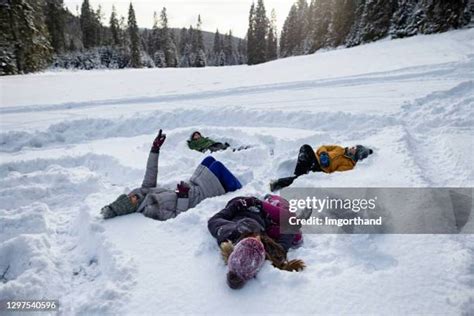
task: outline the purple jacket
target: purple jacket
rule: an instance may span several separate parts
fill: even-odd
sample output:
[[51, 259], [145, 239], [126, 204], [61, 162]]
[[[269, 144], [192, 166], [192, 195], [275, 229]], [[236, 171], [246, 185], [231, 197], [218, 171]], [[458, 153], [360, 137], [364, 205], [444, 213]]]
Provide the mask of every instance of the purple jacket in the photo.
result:
[[[225, 208], [218, 212], [208, 220], [208, 229], [212, 236], [217, 239], [218, 244], [228, 240], [234, 243], [238, 242], [246, 228], [250, 226], [255, 229], [262, 231], [275, 230], [275, 223], [267, 212], [263, 210], [262, 201], [254, 197], [236, 197], [228, 202]], [[292, 245], [296, 235], [294, 234], [277, 234], [280, 236], [272, 236], [268, 235], [273, 238], [287, 251]]]

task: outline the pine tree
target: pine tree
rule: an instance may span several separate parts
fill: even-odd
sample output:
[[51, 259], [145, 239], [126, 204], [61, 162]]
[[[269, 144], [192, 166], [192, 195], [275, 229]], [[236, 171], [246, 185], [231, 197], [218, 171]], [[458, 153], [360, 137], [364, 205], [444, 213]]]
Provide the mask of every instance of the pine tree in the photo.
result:
[[285, 20], [281, 34], [280, 41], [280, 56], [285, 57], [292, 56], [298, 45], [297, 38], [294, 33], [297, 28], [297, 24], [301, 21], [298, 21], [298, 10], [296, 4], [293, 4], [287, 17]]
[[153, 24], [152, 29], [149, 35], [148, 42], [149, 55], [154, 56], [155, 52], [161, 49], [161, 44], [162, 46], [160, 27], [159, 28], [160, 21], [156, 11], [155, 13], [154, 11], [153, 18]]
[[211, 58], [211, 63], [216, 66], [221, 66], [225, 65], [225, 55], [222, 49], [223, 48], [221, 36], [218, 29], [217, 28], [214, 37], [213, 46]]
[[189, 42], [188, 33], [187, 29], [184, 27], [183, 27], [180, 32], [179, 39], [179, 52], [180, 56], [183, 56], [185, 52], [186, 46]]
[[339, 46], [345, 42], [346, 38], [349, 33], [354, 22], [355, 14], [356, 9], [354, 0], [335, 0], [332, 4], [331, 11], [331, 15], [330, 26], [326, 43], [326, 46], [335, 47]]
[[421, 0], [426, 15], [426, 19], [421, 28], [422, 33], [428, 34], [447, 31], [451, 28], [460, 28], [469, 22], [465, 20], [464, 15], [466, 8], [470, 5], [474, 7], [474, 3], [469, 3], [472, 1], [461, 0], [441, 1], [425, 0]]
[[219, 29], [216, 29], [216, 33], [214, 35], [214, 44], [212, 48], [212, 51], [216, 54], [218, 54], [221, 50], [221, 34], [219, 33]]
[[203, 50], [204, 52], [204, 45], [202, 31], [202, 22], [201, 17], [202, 16], [198, 15], [198, 19], [195, 32], [195, 49], [196, 51]]
[[245, 40], [239, 39], [238, 44], [237, 50], [238, 52], [238, 60], [237, 62], [239, 65], [244, 64], [247, 62], [246, 56], [247, 48], [247, 42], [246, 44]]
[[165, 6], [163, 8], [160, 15], [160, 23], [159, 36], [160, 40], [159, 44], [160, 48], [164, 53], [165, 58], [167, 67], [177, 67], [178, 63], [177, 50], [176, 46], [172, 38], [170, 31], [168, 27], [168, 20]]
[[251, 65], [256, 63], [255, 60], [255, 49], [256, 51], [255, 43], [256, 39], [255, 38], [255, 30], [256, 26], [255, 11], [255, 5], [256, 4], [252, 3], [249, 14], [249, 22], [247, 34], [247, 52], [248, 64]]
[[295, 55], [300, 55], [309, 52], [309, 47], [313, 41], [309, 35], [314, 27], [313, 23], [314, 19], [313, 14], [316, 0], [313, 0], [309, 8], [306, 0], [298, 0], [291, 8], [287, 18], [286, 19], [282, 31], [280, 43], [280, 55], [283, 57]]
[[296, 27], [293, 33], [295, 44], [295, 48], [292, 54], [299, 55], [306, 53], [305, 48], [305, 40], [307, 37], [307, 33], [309, 30], [307, 23], [307, 16], [309, 13], [309, 9], [308, 4], [306, 0], [298, 0], [296, 5], [297, 9], [297, 20]]
[[331, 8], [331, 2], [327, 1], [321, 1], [315, 0], [314, 4], [312, 7], [312, 15], [313, 26], [311, 30], [311, 44], [310, 52], [313, 52], [319, 49], [324, 47], [327, 42], [330, 27], [331, 19], [331, 14], [330, 16]]
[[14, 6], [10, 3], [6, 3], [0, 10], [0, 75], [8, 75], [17, 74], [18, 72], [16, 53], [19, 43], [18, 34], [15, 28], [14, 29], [15, 22], [13, 18], [15, 15], [13, 14]]
[[269, 27], [267, 38], [267, 43], [266, 52], [267, 60], [273, 60], [278, 58], [277, 36], [276, 23], [276, 13], [274, 9], [272, 9], [271, 13], [271, 17]]
[[156, 66], [156, 67], [163, 68], [167, 67], [166, 61], [166, 57], [163, 51], [164, 50], [159, 49], [154, 53], [153, 60]]
[[199, 49], [194, 64], [195, 67], [205, 67], [207, 62], [205, 53], [203, 49]]
[[[179, 66], [182, 67], [190, 67], [193, 65], [194, 59], [192, 49], [190, 32], [186, 31], [186, 35], [185, 37], [181, 36], [180, 39], [180, 61]], [[186, 30], [184, 27], [183, 29]]]
[[350, 47], [352, 46], [359, 45], [360, 43], [360, 34], [362, 18], [362, 14], [364, 10], [365, 2], [365, 0], [355, 0], [355, 7], [356, 9], [354, 15], [354, 21], [350, 31], [347, 37], [345, 42], [346, 46]]
[[37, 0], [10, 0], [0, 11], [0, 24], [1, 28], [0, 37], [0, 74], [6, 74], [25, 73], [37, 71], [46, 67], [51, 60], [52, 48], [49, 41], [49, 36], [43, 11], [44, 2]]
[[266, 38], [268, 31], [268, 18], [266, 17], [266, 13], [264, 4], [263, 0], [258, 0], [256, 9], [255, 10], [255, 42], [254, 63], [256, 64], [265, 62], [267, 60], [266, 55]]
[[62, 0], [47, 0], [45, 10], [46, 24], [50, 37], [50, 41], [55, 53], [60, 53], [66, 48], [64, 32], [65, 30], [65, 12], [64, 5]]
[[226, 56], [223, 50], [221, 50], [217, 57], [217, 66], [225, 66], [226, 64]]
[[180, 61], [180, 67], [192, 67], [194, 66], [195, 58], [196, 55], [194, 47], [195, 41], [195, 33], [194, 29], [192, 25], [190, 25], [186, 33], [185, 41], [182, 41], [180, 45], [183, 45], [184, 50], [181, 54]]
[[88, 0], [84, 0], [81, 6], [81, 13], [80, 17], [82, 36], [82, 41], [85, 48], [88, 48], [93, 46], [92, 39], [91, 25], [90, 24], [91, 19], [90, 14], [91, 16], [91, 10], [90, 5]]
[[107, 42], [106, 36], [105, 33], [106, 33], [104, 28], [102, 24], [103, 18], [104, 20], [104, 15], [102, 11], [102, 7], [99, 3], [99, 5], [97, 9], [94, 14], [94, 28], [96, 41], [95, 45], [98, 46], [102, 45]]
[[128, 15], [128, 30], [130, 39], [131, 51], [131, 58], [130, 63], [131, 67], [136, 68], [141, 67], [140, 54], [140, 41], [139, 32], [132, 3], [130, 3]]
[[396, 3], [391, 1], [377, 0], [360, 0], [357, 6], [355, 21], [350, 33], [346, 42], [350, 46], [358, 45], [359, 44], [374, 41], [382, 38], [389, 34], [388, 33], [390, 28], [390, 22], [393, 14], [396, 8]]
[[365, 9], [363, 15], [363, 22], [365, 22], [362, 32], [362, 42], [368, 42], [377, 40], [385, 37], [388, 33], [390, 26], [390, 21], [393, 14], [393, 4], [391, 1], [375, 0], [372, 2], [366, 1]]
[[218, 55], [220, 52], [222, 48], [221, 47], [221, 36], [218, 29], [216, 29], [216, 32], [214, 36], [213, 49], [213, 53], [216, 55]]
[[125, 17], [124, 16], [120, 16], [119, 23], [119, 27], [120, 33], [119, 31], [120, 37], [120, 41], [121, 45], [126, 46], [130, 46], [129, 39], [127, 28], [128, 30], [128, 25]]
[[225, 45], [224, 42], [224, 38], [223, 34], [220, 38], [220, 43], [221, 51], [223, 49]]
[[166, 46], [168, 41], [170, 40], [170, 36], [168, 26], [168, 20], [167, 16], [166, 7], [163, 7], [161, 12], [160, 14], [159, 27], [160, 39], [160, 43], [159, 43], [163, 50], [167, 49], [163, 46]]
[[140, 46], [142, 51], [148, 55], [150, 55], [150, 51], [149, 47], [151, 35], [151, 31], [146, 28], [139, 32], [140, 36]]
[[225, 54], [225, 64], [228, 65], [235, 65], [236, 62], [235, 57], [232, 32], [230, 29], [229, 31], [225, 36], [224, 41], [224, 45], [223, 50]]
[[97, 30], [96, 15], [89, 4], [89, 0], [84, 0], [81, 7], [81, 11], [80, 20], [82, 35], [82, 41], [85, 48], [91, 48], [97, 45]]
[[205, 67], [207, 63], [207, 61], [204, 44], [202, 30], [201, 31], [202, 23], [201, 17], [199, 14], [197, 23], [196, 28], [191, 35], [192, 45], [195, 56], [193, 64], [196, 67]]
[[120, 46], [121, 45], [120, 32], [120, 27], [116, 11], [115, 6], [112, 6], [112, 10], [109, 23], [110, 27], [110, 30], [112, 38], [112, 45], [116, 46]]

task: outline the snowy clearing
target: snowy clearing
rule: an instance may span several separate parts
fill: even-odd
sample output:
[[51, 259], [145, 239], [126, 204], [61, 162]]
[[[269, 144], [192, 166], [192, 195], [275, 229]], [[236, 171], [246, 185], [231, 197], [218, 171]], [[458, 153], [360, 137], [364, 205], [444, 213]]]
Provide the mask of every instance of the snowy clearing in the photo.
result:
[[[292, 186], [351, 187], [472, 187], [474, 176], [474, 28], [434, 35], [387, 41], [286, 59], [251, 67], [243, 66], [196, 69], [157, 69], [75, 72], [54, 72], [1, 78], [0, 187], [0, 298], [60, 299], [62, 313], [103, 314], [183, 313], [224, 314], [260, 313], [311, 314], [420, 314], [468, 315], [474, 313], [474, 236], [469, 235], [306, 235], [303, 247], [289, 252], [289, 258], [302, 258], [309, 267], [300, 274], [276, 270], [267, 262], [257, 278], [240, 291], [232, 291], [225, 283], [225, 266], [220, 258], [217, 245], [206, 229], [206, 220], [234, 196], [267, 194], [269, 179], [291, 174], [299, 147], [306, 143], [316, 146], [331, 143], [349, 145], [362, 143], [373, 147], [376, 153], [351, 172], [330, 174], [312, 174], [299, 178]], [[172, 220], [160, 222], [135, 214], [104, 221], [99, 216], [99, 208], [141, 183], [150, 143], [160, 127], [169, 135], [160, 155], [159, 184], [174, 188], [177, 182], [188, 178], [205, 155], [188, 150], [185, 140], [197, 129], [207, 136], [237, 145], [252, 144], [251, 149], [234, 153], [229, 151], [213, 154], [242, 180], [244, 188], [236, 192], [204, 201], [194, 208]]]

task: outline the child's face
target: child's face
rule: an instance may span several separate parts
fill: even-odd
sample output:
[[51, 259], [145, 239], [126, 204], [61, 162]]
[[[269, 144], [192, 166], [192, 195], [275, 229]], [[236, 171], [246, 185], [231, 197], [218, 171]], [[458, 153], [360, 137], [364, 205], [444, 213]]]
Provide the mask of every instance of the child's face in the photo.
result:
[[201, 137], [202, 136], [198, 133], [194, 133], [192, 139], [195, 140], [199, 140]]
[[138, 202], [138, 197], [134, 194], [133, 194], [129, 196], [129, 198], [131, 202], [134, 206], [136, 206]]

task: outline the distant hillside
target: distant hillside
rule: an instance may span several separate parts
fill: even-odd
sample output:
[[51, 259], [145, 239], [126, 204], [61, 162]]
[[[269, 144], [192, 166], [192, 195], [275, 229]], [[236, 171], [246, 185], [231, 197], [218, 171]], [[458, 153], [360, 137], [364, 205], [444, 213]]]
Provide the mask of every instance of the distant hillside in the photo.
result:
[[[67, 11], [65, 21], [66, 22], [65, 33], [66, 45], [71, 45], [72, 40], [74, 48], [83, 48], [82, 41], [82, 34], [80, 26], [80, 21], [78, 17]], [[213, 48], [214, 40], [215, 33], [202, 30], [204, 46], [206, 50], [210, 52]], [[181, 28], [170, 28], [171, 32], [172, 32], [177, 44], [180, 40], [180, 34]], [[237, 47], [239, 40], [244, 40], [238, 37], [232, 36], [232, 42], [234, 47]], [[110, 31], [108, 26], [103, 26], [103, 32], [108, 33]], [[140, 32], [149, 31], [151, 29], [144, 28], [140, 28]]]
[[[206, 49], [207, 50], [209, 51], [213, 49], [214, 39], [215, 33], [202, 30], [203, 37], [203, 41]], [[174, 35], [178, 43], [180, 39], [180, 33], [181, 29], [177, 28], [173, 28], [171, 29]], [[243, 40], [244, 39], [238, 37], [232, 36], [232, 42], [235, 48], [236, 47], [238, 46], [239, 40]], [[222, 32], [221, 35], [223, 35]]]

